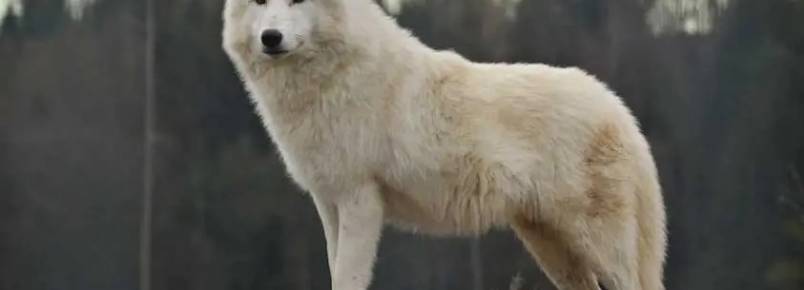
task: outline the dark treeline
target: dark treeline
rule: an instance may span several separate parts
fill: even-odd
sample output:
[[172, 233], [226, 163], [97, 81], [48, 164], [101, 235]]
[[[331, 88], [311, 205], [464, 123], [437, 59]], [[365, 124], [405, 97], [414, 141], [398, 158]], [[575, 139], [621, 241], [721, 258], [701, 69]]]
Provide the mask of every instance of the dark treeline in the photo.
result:
[[[141, 1], [102, 0], [88, 10], [82, 21], [71, 21], [60, 0], [26, 0], [24, 18], [6, 18], [0, 32], [0, 275], [0, 289], [138, 289], [139, 248], [144, 152], [145, 80], [156, 81], [155, 177], [152, 267], [153, 289], [277, 289], [322, 290], [330, 287], [323, 236], [312, 202], [292, 185], [220, 45], [221, 1], [155, 1], [155, 69], [149, 72], [145, 63], [147, 13]], [[717, 14], [710, 33], [686, 34], [670, 30], [658, 35], [645, 21], [656, 0], [523, 0], [512, 12], [487, 0], [429, 0], [405, 7], [398, 20], [433, 47], [455, 50], [476, 61], [534, 62], [582, 67], [609, 84], [636, 113], [651, 143], [659, 166], [668, 208], [671, 241], [667, 271], [667, 289], [804, 289], [804, 47], [804, 2], [797, 0], [733, 0]], [[402, 290], [507, 289], [513, 281], [523, 289], [553, 289], [510, 232], [500, 231], [478, 239], [435, 239], [399, 233], [389, 229], [383, 242], [373, 289]]]

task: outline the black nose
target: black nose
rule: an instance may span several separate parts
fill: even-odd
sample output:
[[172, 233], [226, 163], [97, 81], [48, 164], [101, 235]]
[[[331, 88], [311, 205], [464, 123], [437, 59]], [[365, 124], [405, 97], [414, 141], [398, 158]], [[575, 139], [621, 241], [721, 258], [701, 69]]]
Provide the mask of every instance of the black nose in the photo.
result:
[[261, 40], [263, 44], [266, 48], [275, 48], [280, 45], [283, 39], [283, 37], [282, 33], [275, 29], [270, 29], [264, 31], [261, 36]]

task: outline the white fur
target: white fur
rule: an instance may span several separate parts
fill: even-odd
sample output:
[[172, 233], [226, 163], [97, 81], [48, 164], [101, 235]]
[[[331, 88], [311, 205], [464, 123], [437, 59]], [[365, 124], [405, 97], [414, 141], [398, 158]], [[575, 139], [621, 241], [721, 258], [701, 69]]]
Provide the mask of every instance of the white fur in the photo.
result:
[[[443, 235], [479, 235], [494, 227], [512, 227], [554, 283], [561, 289], [598, 289], [598, 282], [610, 289], [661, 290], [665, 243], [665, 215], [655, 167], [648, 147], [628, 109], [605, 86], [579, 69], [520, 64], [516, 65], [471, 63], [453, 52], [433, 51], [401, 28], [371, 0], [313, 0], [293, 5], [287, 0], [271, 0], [264, 6], [245, 0], [228, 0], [225, 13], [224, 45], [254, 100], [266, 127], [280, 151], [291, 177], [313, 196], [324, 226], [334, 290], [364, 290], [368, 288], [382, 226], [385, 222], [423, 233]], [[296, 35], [297, 44], [289, 43], [290, 54], [271, 58], [261, 53], [259, 33], [265, 29], [278, 29]]]

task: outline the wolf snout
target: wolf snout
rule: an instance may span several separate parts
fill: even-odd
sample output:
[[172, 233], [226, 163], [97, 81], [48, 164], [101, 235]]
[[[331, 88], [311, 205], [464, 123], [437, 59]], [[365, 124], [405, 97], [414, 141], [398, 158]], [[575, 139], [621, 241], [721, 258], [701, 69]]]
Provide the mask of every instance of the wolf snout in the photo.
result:
[[275, 29], [269, 29], [262, 32], [261, 37], [261, 41], [264, 47], [263, 49], [266, 54], [274, 55], [286, 53], [287, 51], [281, 48], [281, 46], [283, 39], [283, 34], [279, 31]]

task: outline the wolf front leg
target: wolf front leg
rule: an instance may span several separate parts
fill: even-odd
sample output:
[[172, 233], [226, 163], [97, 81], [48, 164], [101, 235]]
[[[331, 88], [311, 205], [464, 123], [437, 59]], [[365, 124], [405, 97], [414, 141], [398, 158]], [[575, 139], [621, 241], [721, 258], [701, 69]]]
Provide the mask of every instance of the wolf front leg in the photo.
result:
[[331, 272], [333, 272], [335, 268], [335, 264], [337, 253], [339, 219], [336, 205], [314, 194], [313, 195], [313, 199], [320, 218], [325, 236], [327, 247], [328, 265]]
[[383, 201], [376, 186], [364, 186], [350, 195], [340, 200], [337, 204], [338, 227], [337, 244], [334, 269], [332, 269], [332, 290], [366, 290], [371, 282], [373, 268], [376, 258], [376, 254], [383, 226]]

